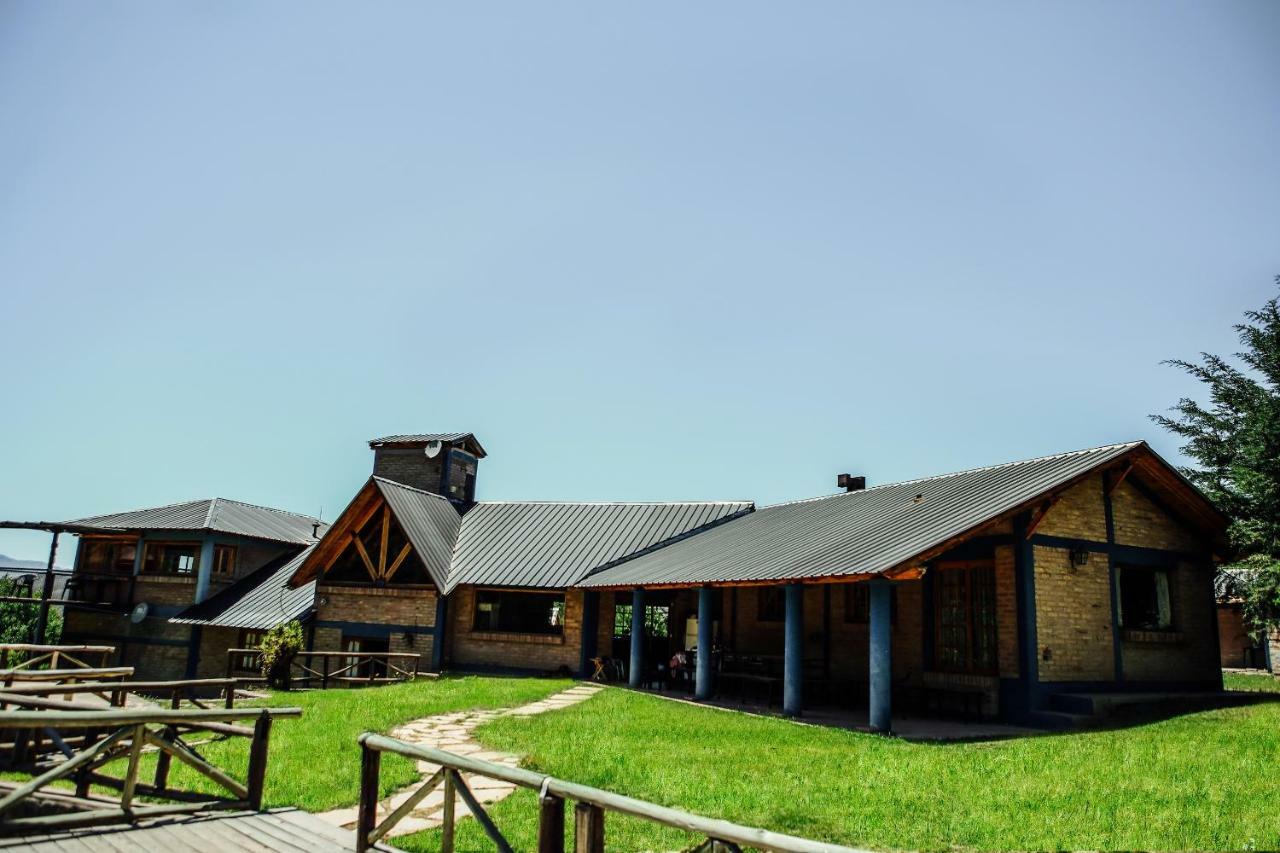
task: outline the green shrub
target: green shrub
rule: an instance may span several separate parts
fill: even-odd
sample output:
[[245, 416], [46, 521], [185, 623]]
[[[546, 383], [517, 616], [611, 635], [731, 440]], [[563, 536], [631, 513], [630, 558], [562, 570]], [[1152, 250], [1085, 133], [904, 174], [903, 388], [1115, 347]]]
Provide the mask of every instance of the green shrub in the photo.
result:
[[290, 670], [293, 659], [303, 647], [303, 631], [300, 622], [294, 621], [276, 626], [269, 630], [260, 643], [262, 673], [272, 687], [285, 690], [290, 689]]

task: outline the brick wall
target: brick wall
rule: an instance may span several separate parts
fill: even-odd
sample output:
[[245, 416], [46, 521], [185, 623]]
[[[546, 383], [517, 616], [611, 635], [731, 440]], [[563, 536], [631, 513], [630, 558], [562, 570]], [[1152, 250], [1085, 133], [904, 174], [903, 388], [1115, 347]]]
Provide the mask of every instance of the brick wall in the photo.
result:
[[[388, 651], [420, 654], [418, 665], [420, 671], [429, 670], [432, 660], [437, 594], [434, 589], [394, 587], [358, 587], [335, 585], [320, 585], [317, 591], [317, 608], [312, 649], [318, 651], [341, 651], [343, 635], [372, 636], [387, 636]], [[345, 626], [324, 626], [326, 622], [352, 623]]]
[[1034, 550], [1037, 643], [1039, 659], [1039, 678], [1041, 682], [1113, 680], [1115, 676], [1110, 579], [1110, 573], [1105, 553], [1093, 553], [1085, 566], [1072, 567], [1069, 550], [1036, 546]]
[[1169, 516], [1127, 480], [1113, 493], [1112, 500], [1116, 543], [1120, 544], [1162, 549], [1191, 551], [1208, 550], [1205, 543], [1201, 541], [1187, 528]]
[[438, 494], [440, 490], [442, 472], [441, 465], [447, 454], [443, 449], [435, 458], [427, 457], [423, 448], [375, 447], [374, 475]]
[[145, 602], [152, 606], [187, 606], [194, 603], [196, 578], [189, 576], [139, 575], [134, 586], [133, 603]]
[[1002, 678], [1017, 678], [1020, 671], [1017, 625], [1017, 592], [1014, 547], [1010, 545], [1000, 545], [995, 548], [993, 561], [995, 574], [996, 592], [998, 672]]
[[[551, 672], [564, 667], [576, 674], [580, 667], [583, 594], [582, 590], [567, 590], [563, 633], [559, 635], [519, 634], [473, 631], [475, 587], [463, 586], [451, 593], [449, 604], [449, 636], [445, 647], [452, 666], [487, 666]], [[605, 600], [612, 604], [612, 597], [606, 593], [601, 595], [603, 615]], [[612, 611], [610, 607], [608, 622], [611, 643]], [[609, 646], [607, 641], [598, 651], [606, 654]]]
[[126, 615], [72, 610], [67, 613], [63, 637], [65, 642], [72, 643], [113, 645], [117, 648], [119, 665], [134, 666], [133, 680], [171, 680], [185, 677], [191, 626], [168, 623], [165, 619], [148, 618], [135, 625]]
[[1224, 667], [1243, 667], [1252, 665], [1250, 651], [1258, 645], [1245, 626], [1242, 608], [1240, 604], [1218, 604], [1217, 609], [1217, 620], [1219, 635], [1220, 663]]
[[1036, 533], [1064, 537], [1085, 539], [1102, 542], [1106, 542], [1106, 527], [1101, 474], [1090, 477], [1063, 493], [1053, 505], [1044, 519], [1036, 528]]

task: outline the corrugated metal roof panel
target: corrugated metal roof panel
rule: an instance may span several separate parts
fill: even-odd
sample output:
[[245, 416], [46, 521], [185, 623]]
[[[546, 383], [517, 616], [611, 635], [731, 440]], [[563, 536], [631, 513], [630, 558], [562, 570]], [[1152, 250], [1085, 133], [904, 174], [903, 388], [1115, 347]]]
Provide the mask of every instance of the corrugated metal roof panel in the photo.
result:
[[373, 480], [438, 589], [444, 589], [448, 578], [451, 557], [462, 519], [453, 505], [442, 496], [375, 476]]
[[[94, 527], [134, 530], [206, 530], [288, 543], [307, 544], [314, 541], [313, 527], [319, 520], [307, 516], [222, 498], [214, 498], [79, 519], [66, 523]], [[320, 523], [321, 532], [327, 526]]]
[[285, 556], [271, 562], [203, 602], [188, 608], [168, 621], [176, 623], [218, 626], [264, 630], [295, 619], [301, 619], [311, 609], [314, 599], [314, 581], [295, 588], [289, 588], [288, 580], [313, 548], [314, 543], [295, 554]]
[[1117, 458], [1142, 445], [1136, 442], [1097, 448], [871, 488], [865, 490], [766, 507], [694, 536], [591, 575], [577, 585], [588, 587], [799, 579], [883, 572], [951, 538], [1038, 497], [1077, 476]]
[[449, 590], [461, 584], [554, 588], [570, 586], [595, 569], [668, 540], [752, 509], [752, 502], [637, 503], [484, 502], [474, 505], [464, 516], [453, 555]]

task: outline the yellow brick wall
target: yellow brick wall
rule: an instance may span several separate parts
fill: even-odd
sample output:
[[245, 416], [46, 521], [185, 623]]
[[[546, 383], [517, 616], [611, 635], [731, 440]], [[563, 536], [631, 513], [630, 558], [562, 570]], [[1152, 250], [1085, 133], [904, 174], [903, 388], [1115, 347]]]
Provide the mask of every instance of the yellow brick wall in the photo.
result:
[[1127, 681], [1212, 681], [1220, 671], [1220, 662], [1214, 640], [1217, 629], [1216, 602], [1213, 595], [1213, 568], [1182, 561], [1177, 564], [1170, 577], [1170, 601], [1174, 629], [1170, 632], [1122, 632], [1122, 670]]
[[1106, 554], [1092, 553], [1086, 566], [1072, 567], [1069, 550], [1036, 546], [1034, 550], [1034, 562], [1039, 680], [1043, 682], [1106, 680], [1114, 679], [1114, 651], [1112, 627], [1110, 578]]
[[513, 634], [473, 631], [475, 598], [475, 587], [465, 586], [457, 589], [451, 594], [449, 604], [449, 637], [445, 646], [452, 666], [491, 666], [542, 671], [557, 671], [563, 667], [576, 674], [580, 667], [583, 591], [569, 589], [566, 594], [565, 623], [562, 635]]
[[1106, 528], [1101, 475], [1093, 475], [1064, 492], [1053, 505], [1035, 531], [1038, 534], [1102, 541], [1106, 541]]
[[178, 605], [185, 606], [193, 604], [195, 600], [196, 579], [192, 577], [178, 576], [171, 577], [139, 575], [134, 586], [133, 603], [145, 602], [151, 605]]
[[[344, 622], [362, 624], [410, 626], [391, 631], [388, 636], [388, 651], [419, 654], [418, 671], [429, 671], [432, 661], [437, 594], [434, 589], [391, 587], [355, 587], [329, 584], [318, 587], [316, 622]], [[317, 625], [312, 642], [315, 651], [342, 651], [343, 628]], [[359, 629], [353, 626], [346, 633], [359, 633]], [[396, 666], [404, 666], [405, 662], [399, 660]]]
[[996, 590], [998, 670], [1001, 677], [1016, 678], [1020, 671], [1017, 626], [1017, 595], [1014, 546], [1002, 545], [995, 548], [994, 563]]
[[1205, 544], [1198, 539], [1195, 534], [1176, 520], [1171, 518], [1126, 480], [1113, 494], [1112, 501], [1116, 543], [1120, 544], [1170, 550], [1182, 550], [1187, 551], [1206, 550]]

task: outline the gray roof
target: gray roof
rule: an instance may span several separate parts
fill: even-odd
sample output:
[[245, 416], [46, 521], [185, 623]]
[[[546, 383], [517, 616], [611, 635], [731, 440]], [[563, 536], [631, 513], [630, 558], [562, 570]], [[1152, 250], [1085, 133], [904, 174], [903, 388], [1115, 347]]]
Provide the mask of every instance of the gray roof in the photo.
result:
[[794, 580], [877, 573], [892, 569], [968, 530], [1039, 497], [1077, 477], [1145, 445], [1140, 441], [1050, 456], [762, 508], [713, 529], [591, 575], [578, 586], [591, 587], [706, 583], [761, 580]]
[[597, 568], [753, 509], [750, 501], [714, 502], [610, 503], [527, 502], [480, 502], [465, 514], [453, 554], [448, 590], [462, 584], [552, 588], [569, 587]]
[[375, 476], [372, 480], [384, 498], [437, 588], [445, 590], [449, 571], [451, 556], [461, 523], [461, 518], [452, 503], [442, 496]]
[[[313, 526], [318, 520], [308, 516], [222, 498], [212, 498], [185, 502], [119, 513], [82, 518], [67, 523], [93, 528], [142, 531], [155, 530], [205, 530], [287, 543], [306, 544], [314, 541]], [[327, 526], [321, 523], [321, 531]]]
[[471, 444], [473, 449], [480, 458], [487, 455], [484, 449], [476, 438], [473, 433], [467, 432], [449, 433], [403, 434], [393, 435], [372, 439], [368, 443], [371, 448], [383, 445], [417, 445], [437, 441], [448, 444]]
[[314, 546], [314, 542], [297, 553], [280, 557], [204, 601], [188, 608], [169, 620], [176, 623], [232, 627], [264, 630], [295, 619], [301, 619], [313, 606], [315, 582], [290, 589], [288, 582], [294, 572]]

